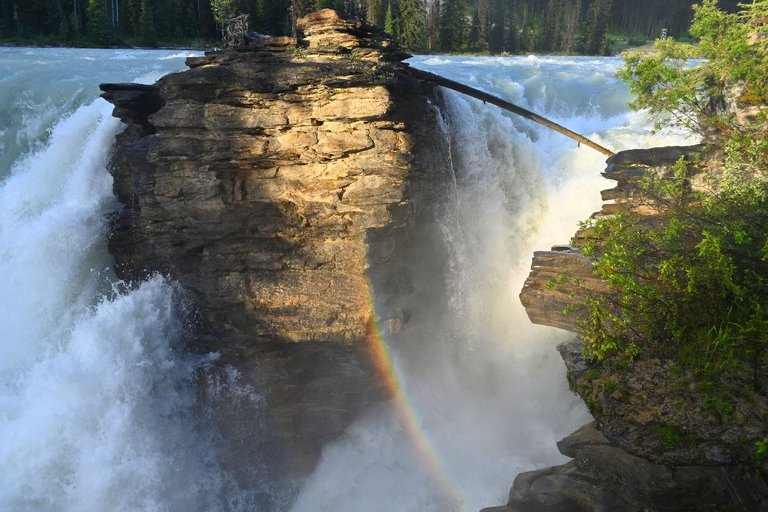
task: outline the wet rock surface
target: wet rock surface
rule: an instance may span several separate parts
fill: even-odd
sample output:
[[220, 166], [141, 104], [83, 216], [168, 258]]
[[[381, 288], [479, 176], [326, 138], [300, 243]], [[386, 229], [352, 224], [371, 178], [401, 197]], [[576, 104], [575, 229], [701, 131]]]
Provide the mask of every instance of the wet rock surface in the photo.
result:
[[732, 466], [671, 466], [653, 463], [644, 458], [633, 455], [609, 442], [597, 428], [595, 424], [591, 422], [558, 443], [559, 451], [573, 460], [563, 465], [520, 474], [514, 481], [507, 506], [484, 508], [482, 512], [660, 512], [730, 511], [753, 512], [764, 510], [767, 504], [764, 483], [757, 477]]
[[[484, 512], [595, 511], [689, 511], [722, 510], [755, 511], [768, 510], [767, 466], [757, 458], [756, 445], [768, 432], [768, 402], [764, 394], [754, 390], [748, 374], [734, 374], [707, 382], [665, 359], [644, 358], [627, 365], [598, 364], [583, 356], [583, 342], [576, 340], [558, 347], [567, 367], [570, 388], [582, 397], [596, 421], [559, 443], [560, 452], [575, 459], [566, 465], [520, 474], [514, 483], [507, 506], [488, 509]], [[604, 283], [592, 273], [591, 260], [578, 250], [593, 234], [587, 229], [577, 232], [570, 245], [553, 247], [551, 251], [535, 252], [531, 272], [519, 296], [532, 322], [574, 331], [577, 319], [570, 311], [584, 305], [590, 294], [610, 292]], [[605, 205], [593, 217], [598, 218], [615, 214], [621, 204], [642, 223], [654, 223], [663, 209], [644, 195], [640, 184], [649, 177], [662, 179], [673, 174], [673, 165], [682, 157], [689, 163], [691, 189], [711, 193], [710, 173], [719, 172], [721, 156], [702, 145], [623, 151], [608, 159], [604, 176], [617, 182], [614, 188], [601, 192]]]
[[153, 87], [104, 83], [105, 98], [116, 105], [115, 114], [129, 125], [118, 137], [113, 162], [114, 190], [124, 206], [114, 220], [110, 246], [119, 276], [133, 282], [158, 271], [183, 284], [197, 308], [196, 333], [191, 343], [195, 350], [220, 354], [200, 375], [201, 407], [221, 434], [226, 463], [243, 488], [253, 490], [253, 505], [264, 511], [289, 503], [301, 479], [313, 469], [323, 445], [340, 434], [363, 409], [387, 396], [370, 355], [379, 325], [401, 330], [412, 313], [407, 306], [419, 292], [411, 280], [413, 262], [428, 259], [438, 275], [441, 257], [434, 250], [435, 209], [443, 193], [444, 156], [440, 152], [434, 91], [409, 75], [401, 52], [372, 26], [325, 9], [299, 21], [299, 41], [273, 37], [248, 46], [189, 58], [187, 71], [166, 76]]

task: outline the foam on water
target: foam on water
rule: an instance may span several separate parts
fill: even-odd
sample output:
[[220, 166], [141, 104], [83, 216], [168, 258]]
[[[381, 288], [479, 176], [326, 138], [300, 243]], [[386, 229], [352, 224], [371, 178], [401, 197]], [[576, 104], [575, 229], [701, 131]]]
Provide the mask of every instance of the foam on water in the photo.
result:
[[[182, 64], [178, 58], [157, 66], [158, 53], [133, 51], [134, 69], [124, 68], [122, 60], [103, 60], [110, 54], [95, 52], [100, 69], [70, 67], [93, 56], [94, 51], [13, 49], [0, 51], [0, 59], [15, 70], [2, 90], [7, 101], [0, 109], [14, 136], [3, 143], [14, 145], [0, 188], [0, 453], [0, 511], [95, 511], [226, 510], [228, 498], [236, 500], [237, 492], [217, 466], [213, 441], [195, 427], [193, 374], [208, 359], [193, 359], [180, 348], [184, 331], [184, 298], [176, 286], [156, 276], [132, 290], [118, 283], [110, 271], [111, 260], [106, 249], [106, 214], [118, 206], [112, 194], [112, 180], [105, 167], [120, 122], [110, 116], [112, 107], [102, 100], [95, 100], [99, 76], [112, 81], [129, 80], [140, 73], [149, 81]], [[91, 100], [85, 102], [77, 95], [86, 89]], [[57, 95], [57, 86], [70, 94]], [[55, 75], [53, 83], [39, 82]]]
[[[157, 276], [130, 290], [115, 279], [106, 247], [106, 215], [117, 207], [105, 165], [119, 123], [110, 116], [111, 106], [96, 98], [98, 81], [129, 81], [140, 75], [146, 83], [180, 66], [187, 52], [146, 52], [127, 50], [0, 49], [0, 420], [0, 511], [182, 511], [253, 510], [217, 463], [214, 434], [197, 428], [194, 412], [194, 375], [209, 360], [192, 358], [183, 351], [185, 300], [178, 287]], [[567, 391], [562, 363], [553, 346], [568, 336], [556, 330], [530, 324], [517, 299], [533, 250], [568, 241], [578, 221], [599, 207], [599, 189], [611, 186], [599, 177], [604, 157], [565, 138], [488, 106], [446, 91], [445, 146], [453, 163], [445, 172], [455, 187], [441, 214], [441, 230], [450, 255], [449, 302], [424, 305], [435, 317], [409, 323], [404, 341], [389, 346], [389, 367], [402, 387], [410, 414], [390, 402], [377, 406], [324, 451], [320, 466], [295, 503], [294, 512], [420, 511], [473, 510], [503, 502], [511, 479], [520, 471], [563, 461], [553, 443], [589, 419], [582, 404]], [[550, 57], [497, 58], [435, 57], [415, 59], [415, 65], [482, 88], [552, 118], [614, 150], [685, 142], [675, 134], [650, 134], [645, 116], [627, 111], [628, 92], [612, 75], [619, 62], [614, 59]], [[243, 396], [259, 401], [259, 390], [242, 388]]]
[[[564, 462], [554, 443], [590, 419], [582, 403], [568, 391], [562, 362], [554, 348], [570, 334], [530, 323], [517, 297], [530, 267], [532, 252], [569, 241], [579, 221], [600, 208], [600, 190], [612, 185], [601, 177], [605, 157], [588, 148], [581, 148], [563, 136], [451, 92], [446, 92], [445, 120], [456, 188], [455, 194], [443, 214], [443, 229], [451, 252], [450, 301], [441, 312], [442, 326], [407, 324], [405, 340], [390, 343], [395, 368], [418, 422], [419, 438], [426, 438], [462, 503], [458, 504], [430, 482], [429, 467], [417, 460], [413, 446], [421, 441], [412, 439], [397, 408], [380, 407], [349, 429], [345, 437], [325, 449], [320, 467], [299, 498], [292, 512], [381, 510], [418, 511], [473, 510], [504, 503], [511, 481], [518, 472]], [[545, 57], [502, 58], [428, 57], [412, 59], [412, 65], [476, 86], [554, 119], [615, 150], [688, 142], [678, 134], [651, 135], [647, 117], [627, 110], [629, 95], [625, 86], [612, 76], [619, 62], [614, 59]]]

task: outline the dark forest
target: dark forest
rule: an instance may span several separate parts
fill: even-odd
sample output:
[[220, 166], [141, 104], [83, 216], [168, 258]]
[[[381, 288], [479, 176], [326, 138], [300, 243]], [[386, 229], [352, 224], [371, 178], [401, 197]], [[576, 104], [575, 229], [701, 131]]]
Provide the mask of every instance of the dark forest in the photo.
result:
[[[690, 0], [471, 0], [0, 0], [0, 39], [16, 43], [63, 44], [76, 46], [157, 45], [203, 45], [215, 43], [219, 32], [217, 24], [223, 13], [245, 13], [249, 15], [250, 31], [274, 35], [290, 35], [295, 19], [318, 8], [329, 7], [369, 20], [382, 27], [410, 52], [452, 52], [608, 54], [613, 41], [619, 37], [640, 43], [660, 37], [662, 30], [676, 39], [686, 39], [692, 15]], [[722, 0], [719, 5], [727, 12], [737, 9], [737, 0]]]

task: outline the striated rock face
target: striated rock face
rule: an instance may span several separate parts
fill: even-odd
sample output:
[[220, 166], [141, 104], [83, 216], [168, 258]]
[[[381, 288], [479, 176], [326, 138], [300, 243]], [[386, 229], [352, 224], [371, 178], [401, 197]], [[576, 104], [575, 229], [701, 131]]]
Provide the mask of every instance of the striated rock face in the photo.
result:
[[[657, 359], [637, 361], [629, 368], [620, 370], [594, 366], [582, 356], [580, 343], [560, 348], [568, 370], [570, 387], [582, 397], [605, 435], [619, 447], [658, 463], [681, 465], [745, 463], [753, 459], [753, 442], [763, 438], [768, 420], [768, 404], [756, 393], [751, 393], [749, 381], [739, 382], [733, 377], [717, 384], [720, 390], [733, 389], [730, 403], [722, 403], [699, 389], [702, 385], [690, 374], [685, 374], [670, 362]], [[532, 322], [574, 331], [576, 318], [568, 313], [568, 308], [583, 305], [592, 293], [609, 293], [607, 286], [592, 273], [591, 258], [583, 256], [576, 247], [556, 247], [551, 251], [535, 253], [531, 272], [521, 293], [521, 299]], [[712, 168], [713, 155], [703, 153], [704, 146], [689, 146], [624, 151], [608, 159], [604, 176], [617, 181], [617, 186], [602, 193], [603, 199], [610, 201], [596, 216], [606, 216], [615, 213], [619, 204], [629, 207], [632, 215], [651, 224], [661, 212], [660, 207], [638, 192], [638, 182], [651, 175], [662, 178], [670, 174], [673, 164], [682, 157], [690, 161], [700, 158], [706, 164], [692, 171], [692, 187], [697, 190], [708, 190], [707, 174], [700, 169]], [[579, 246], [592, 235], [583, 229], [574, 236], [573, 245]]]
[[104, 97], [116, 105], [115, 114], [130, 126], [119, 136], [113, 161], [114, 188], [124, 207], [116, 218], [110, 246], [120, 277], [134, 281], [154, 271], [169, 275], [188, 290], [199, 314], [195, 349], [221, 354], [201, 378], [201, 398], [206, 412], [222, 434], [228, 464], [244, 488], [255, 489], [254, 505], [270, 508], [290, 499], [294, 488], [289, 478], [300, 478], [313, 468], [323, 444], [336, 437], [365, 407], [387, 396], [372, 363], [369, 349], [377, 322], [396, 331], [408, 320], [407, 297], [416, 293], [409, 268], [435, 241], [431, 239], [434, 208], [443, 192], [442, 170], [448, 167], [438, 149], [437, 112], [428, 99], [432, 91], [410, 76], [399, 52], [371, 26], [324, 9], [299, 21], [299, 46], [287, 38], [268, 39], [252, 46], [190, 58], [187, 71], [167, 76], [151, 87], [106, 83]]
[[592, 268], [592, 259], [583, 255], [577, 248], [569, 246], [555, 246], [549, 251], [538, 251], [534, 253], [531, 272], [525, 282], [520, 297], [531, 322], [541, 325], [545, 325], [573, 331], [575, 325], [573, 316], [568, 314], [568, 307], [585, 304], [585, 296], [581, 294], [585, 289], [595, 293], [607, 292], [608, 288], [603, 281], [594, 275]]
[[[666, 360], [644, 358], [627, 367], [616, 365], [598, 365], [584, 357], [580, 340], [558, 346], [566, 365], [571, 389], [582, 397], [596, 421], [559, 443], [560, 452], [575, 459], [567, 464], [519, 475], [514, 482], [507, 506], [489, 509], [485, 512], [630, 511], [679, 511], [730, 510], [748, 512], [768, 509], [768, 485], [764, 479], [768, 466], [757, 469], [754, 445], [765, 436], [768, 419], [768, 402], [753, 389], [746, 376], [731, 375], [716, 382], [701, 383], [695, 375]], [[590, 294], [610, 291], [592, 272], [591, 259], [582, 255], [578, 248], [593, 235], [587, 229], [577, 232], [570, 246], [560, 246], [534, 254], [532, 269], [520, 296], [532, 322], [574, 331], [576, 319], [566, 310], [584, 305]], [[621, 204], [643, 223], [654, 223], [663, 208], [642, 194], [637, 184], [649, 176], [663, 178], [672, 174], [673, 164], [681, 157], [698, 166], [690, 169], [692, 190], [713, 192], [708, 177], [718, 169], [720, 156], [699, 146], [623, 151], [608, 159], [604, 176], [617, 182], [616, 188], [601, 192], [605, 205], [594, 217], [614, 215]], [[726, 402], [716, 397], [732, 397]]]
[[[584, 305], [589, 293], [606, 293], [606, 284], [593, 274], [591, 259], [582, 255], [578, 248], [589, 235], [587, 231], [578, 231], [575, 236], [571, 246], [555, 246], [549, 251], [538, 251], [534, 253], [531, 271], [520, 294], [520, 298], [532, 323], [570, 330], [575, 329], [575, 318], [568, 314], [568, 307]], [[614, 188], [602, 191], [602, 200], [608, 201], [594, 217], [600, 217], [616, 213], [618, 204], [629, 205], [633, 214], [644, 217], [651, 221], [658, 212], [657, 207], [638, 194], [638, 182], [650, 174], [664, 176], [670, 173], [671, 167], [681, 156], [691, 161], [703, 151], [704, 145], [666, 147], [623, 151], [609, 158], [603, 176], [617, 182]], [[694, 180], [694, 186], [704, 188], [707, 184], [702, 180]]]
[[652, 463], [611, 444], [591, 422], [558, 443], [559, 452], [574, 459], [563, 465], [520, 474], [515, 480], [506, 507], [484, 508], [482, 512], [695, 512], [726, 510], [749, 512], [764, 510], [766, 503], [760, 493], [765, 491], [758, 477], [745, 479], [743, 474], [735, 467], [681, 466], [674, 467]]

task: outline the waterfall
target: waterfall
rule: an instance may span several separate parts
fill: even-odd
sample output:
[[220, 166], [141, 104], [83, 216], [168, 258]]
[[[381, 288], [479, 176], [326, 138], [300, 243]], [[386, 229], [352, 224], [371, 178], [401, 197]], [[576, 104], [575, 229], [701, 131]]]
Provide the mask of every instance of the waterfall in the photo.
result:
[[[293, 508], [293, 512], [416, 511], [474, 510], [504, 503], [513, 477], [519, 472], [565, 462], [554, 443], [591, 419], [580, 400], [568, 390], [564, 366], [554, 346], [570, 337], [568, 332], [530, 324], [517, 296], [529, 271], [533, 251], [568, 242], [579, 222], [601, 207], [600, 191], [612, 185], [600, 176], [605, 157], [556, 133], [451, 91], [444, 91], [443, 115], [447, 139], [443, 149], [449, 152], [455, 189], [440, 215], [450, 261], [448, 304], [432, 308], [440, 323], [408, 324], [403, 339], [389, 340], [399, 378], [404, 385], [408, 412], [395, 403], [379, 408], [350, 428], [344, 437], [325, 449], [320, 466]], [[419, 57], [411, 65], [475, 86], [546, 116], [614, 150], [685, 142], [678, 133], [652, 134], [648, 118], [628, 110], [628, 88], [613, 76], [620, 59], [535, 57], [513, 58]], [[416, 436], [406, 423], [416, 421]]]
[[207, 361], [190, 357], [180, 348], [184, 331], [184, 295], [178, 287], [157, 276], [130, 290], [114, 278], [106, 246], [107, 214], [118, 207], [112, 193], [112, 179], [105, 167], [120, 121], [111, 117], [112, 106], [96, 98], [98, 81], [139, 78], [151, 83], [163, 73], [179, 67], [182, 56], [160, 51], [147, 58], [139, 52], [6, 49], [0, 55], [1, 106], [3, 156], [0, 169], [0, 440], [0, 511], [86, 511], [223, 510], [218, 495], [230, 485], [216, 467], [214, 444], [194, 428], [194, 370]]
[[[218, 467], [215, 434], [196, 428], [193, 377], [216, 355], [192, 357], [183, 350], [186, 329], [184, 291], [158, 276], [130, 288], [115, 279], [106, 247], [107, 214], [117, 208], [106, 167], [110, 146], [121, 127], [104, 101], [96, 99], [98, 82], [148, 81], [182, 67], [183, 53], [118, 50], [0, 49], [0, 440], [0, 511], [125, 511], [248, 510], [231, 478]], [[383, 403], [350, 427], [342, 438], [327, 447], [314, 476], [305, 485], [293, 508], [295, 512], [419, 511], [474, 510], [503, 502], [512, 479], [518, 472], [564, 461], [553, 443], [589, 419], [581, 402], [567, 390], [563, 366], [554, 348], [568, 333], [530, 324], [517, 299], [533, 251], [568, 241], [578, 222], [598, 208], [603, 157], [560, 136], [473, 100], [445, 91], [442, 113], [453, 188], [438, 216], [450, 270], [446, 303], [423, 305], [434, 316], [407, 324], [405, 336], [390, 345], [394, 369], [405, 391], [405, 403]], [[678, 134], [651, 134], [646, 116], [627, 111], [628, 90], [613, 77], [617, 59], [533, 57], [507, 58], [415, 58], [414, 65], [487, 90], [551, 118], [615, 150], [683, 142]]]

